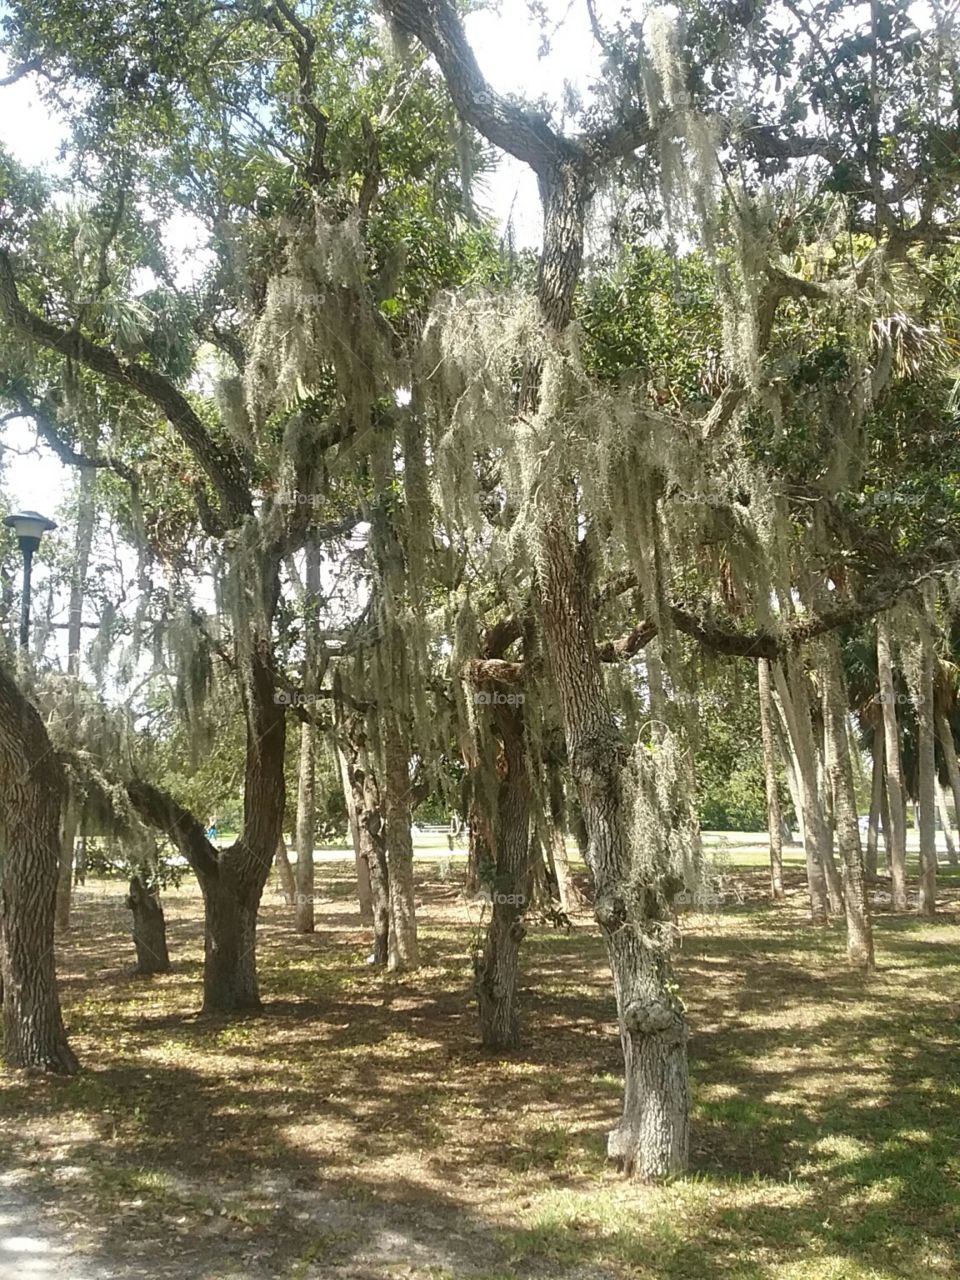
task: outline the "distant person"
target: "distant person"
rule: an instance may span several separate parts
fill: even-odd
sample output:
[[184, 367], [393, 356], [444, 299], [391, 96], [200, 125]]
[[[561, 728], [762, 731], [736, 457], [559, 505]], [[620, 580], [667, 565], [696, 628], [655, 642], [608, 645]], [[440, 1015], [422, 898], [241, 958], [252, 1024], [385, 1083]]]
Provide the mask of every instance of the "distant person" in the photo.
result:
[[214, 843], [219, 839], [219, 833], [217, 823], [215, 819], [212, 819], [206, 833], [206, 837], [210, 843]]

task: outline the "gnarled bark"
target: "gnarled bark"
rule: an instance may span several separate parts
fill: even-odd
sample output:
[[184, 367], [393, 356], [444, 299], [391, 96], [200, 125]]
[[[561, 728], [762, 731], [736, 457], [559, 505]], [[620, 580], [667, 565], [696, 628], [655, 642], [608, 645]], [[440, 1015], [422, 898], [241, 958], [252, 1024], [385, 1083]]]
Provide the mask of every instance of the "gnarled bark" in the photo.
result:
[[78, 1062], [66, 1039], [59, 1002], [54, 955], [55, 904], [61, 846], [60, 821], [66, 782], [38, 712], [26, 698], [6, 671], [0, 666], [0, 866], [0, 915], [2, 919], [2, 964], [4, 1057], [11, 1067], [67, 1073], [76, 1071]]
[[137, 874], [132, 877], [126, 902], [133, 915], [133, 938], [137, 956], [137, 973], [144, 976], [166, 973], [171, 969], [167, 945], [165, 920], [158, 888], [143, 875]]
[[504, 1050], [520, 1046], [520, 1025], [517, 995], [520, 947], [526, 932], [524, 921], [529, 896], [530, 792], [523, 715], [519, 707], [495, 707], [495, 717], [501, 740], [496, 816], [494, 826], [494, 871], [491, 880], [480, 889], [491, 908], [484, 946], [474, 965], [482, 1044], [489, 1049]]

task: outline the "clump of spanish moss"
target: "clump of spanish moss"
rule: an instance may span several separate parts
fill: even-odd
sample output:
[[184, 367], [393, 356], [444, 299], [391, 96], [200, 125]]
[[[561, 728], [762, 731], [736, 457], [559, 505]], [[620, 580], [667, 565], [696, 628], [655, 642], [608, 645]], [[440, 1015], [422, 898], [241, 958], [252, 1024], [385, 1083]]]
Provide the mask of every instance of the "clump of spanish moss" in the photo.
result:
[[341, 219], [331, 219], [319, 203], [312, 216], [282, 228], [286, 244], [284, 267], [268, 281], [264, 306], [255, 324], [251, 352], [244, 377], [247, 412], [258, 430], [274, 412], [292, 407], [322, 391], [333, 377], [348, 420], [360, 427], [367, 426], [376, 398], [390, 392], [393, 361], [389, 330], [376, 305], [369, 284], [359, 214], [355, 210]]
[[646, 55], [642, 63], [643, 90], [648, 117], [657, 128], [660, 151], [660, 179], [668, 222], [685, 235], [694, 228], [710, 241], [716, 209], [716, 189], [719, 177], [717, 154], [720, 122], [695, 108], [687, 87], [687, 74], [682, 55], [682, 21], [673, 8], [663, 7], [654, 10], [648, 17], [646, 37]]

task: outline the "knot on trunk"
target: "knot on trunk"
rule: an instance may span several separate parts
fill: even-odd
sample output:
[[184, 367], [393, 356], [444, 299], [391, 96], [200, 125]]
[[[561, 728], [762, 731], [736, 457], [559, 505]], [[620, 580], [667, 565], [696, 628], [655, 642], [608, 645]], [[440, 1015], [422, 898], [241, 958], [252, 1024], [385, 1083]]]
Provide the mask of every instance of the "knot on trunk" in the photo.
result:
[[672, 907], [673, 902], [677, 895], [685, 890], [686, 886], [683, 876], [668, 872], [659, 879], [658, 887], [660, 896], [667, 906], [668, 910]]
[[616, 1162], [621, 1171], [632, 1163], [638, 1140], [637, 1130], [622, 1124], [608, 1132], [607, 1143], [607, 1156], [609, 1160]]
[[570, 757], [570, 767], [585, 793], [597, 796], [608, 796], [620, 793], [621, 789], [620, 773], [629, 756], [615, 727], [607, 724], [593, 725], [583, 737]]
[[633, 1001], [626, 1005], [623, 1014], [624, 1025], [631, 1034], [647, 1036], [657, 1036], [679, 1044], [685, 1037], [685, 1026], [681, 1011], [676, 1003], [667, 998], [659, 998], [646, 1001]]
[[610, 891], [597, 895], [594, 906], [595, 917], [602, 928], [611, 933], [622, 927], [626, 920], [626, 908], [624, 898]]

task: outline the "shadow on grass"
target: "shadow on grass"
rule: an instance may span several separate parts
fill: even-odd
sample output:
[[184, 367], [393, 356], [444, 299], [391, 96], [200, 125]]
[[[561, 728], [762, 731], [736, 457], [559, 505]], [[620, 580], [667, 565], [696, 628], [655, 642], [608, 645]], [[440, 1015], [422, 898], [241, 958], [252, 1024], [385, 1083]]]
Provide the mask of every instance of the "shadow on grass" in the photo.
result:
[[869, 982], [843, 969], [841, 932], [804, 928], [797, 909], [771, 910], [760, 898], [687, 923], [677, 965], [691, 1017], [695, 1109], [691, 1177], [664, 1189], [623, 1185], [604, 1165], [604, 1137], [619, 1108], [621, 1061], [601, 942], [587, 922], [568, 934], [534, 930], [524, 948], [526, 1042], [522, 1052], [501, 1059], [479, 1049], [470, 994], [469, 948], [475, 931], [453, 885], [422, 877], [425, 969], [404, 979], [373, 972], [364, 962], [366, 939], [341, 869], [324, 864], [317, 935], [294, 935], [281, 908], [266, 901], [260, 945], [264, 1016], [230, 1021], [195, 1017], [203, 935], [196, 896], [184, 891], [168, 900], [174, 973], [148, 983], [133, 983], [117, 959], [128, 952], [127, 916], [101, 897], [81, 902], [78, 929], [66, 948], [64, 1004], [87, 1070], [71, 1082], [5, 1078], [0, 1096], [6, 1152], [47, 1194], [84, 1208], [102, 1258], [133, 1267], [146, 1249], [145, 1276], [217, 1274], [229, 1265], [245, 1276], [388, 1275], [392, 1266], [418, 1277], [548, 1275], [836, 1280], [957, 1275], [960, 1231], [958, 957], [949, 918], [931, 925], [887, 914], [876, 922], [881, 971]]

